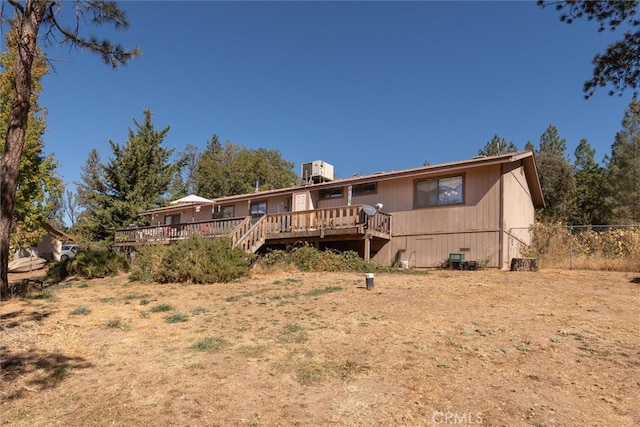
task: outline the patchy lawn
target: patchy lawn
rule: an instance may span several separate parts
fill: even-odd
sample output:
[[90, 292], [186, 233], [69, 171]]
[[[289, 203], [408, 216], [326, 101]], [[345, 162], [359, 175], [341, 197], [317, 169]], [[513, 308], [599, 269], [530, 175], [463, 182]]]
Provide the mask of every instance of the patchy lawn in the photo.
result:
[[640, 273], [544, 270], [536, 273], [489, 271], [432, 271], [425, 274], [376, 274], [373, 290], [366, 290], [364, 274], [284, 272], [270, 275], [256, 274], [253, 278], [229, 284], [199, 285], [152, 285], [128, 282], [126, 276], [101, 280], [71, 280], [24, 298], [1, 303], [1, 421], [12, 426], [131, 426], [187, 426], [360, 425], [623, 426], [640, 426]]

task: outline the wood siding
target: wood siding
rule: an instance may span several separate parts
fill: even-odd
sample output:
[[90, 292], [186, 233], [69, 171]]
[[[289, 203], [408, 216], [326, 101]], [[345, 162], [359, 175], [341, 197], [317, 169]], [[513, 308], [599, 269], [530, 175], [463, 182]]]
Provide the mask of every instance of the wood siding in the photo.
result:
[[464, 204], [423, 208], [413, 208], [415, 179], [380, 182], [375, 200], [384, 204], [384, 210], [393, 214], [392, 239], [387, 250], [381, 250], [374, 257], [375, 261], [387, 265], [401, 260], [409, 261], [410, 267], [440, 267], [448, 258], [450, 253], [465, 253], [465, 259], [479, 261], [488, 266], [499, 267], [500, 193], [500, 177], [501, 169], [498, 164], [489, 167], [472, 169], [464, 173]]
[[502, 268], [509, 268], [512, 258], [522, 256], [521, 252], [524, 245], [530, 244], [530, 234], [527, 229], [535, 222], [533, 204], [529, 187], [526, 180], [524, 169], [521, 165], [515, 164], [505, 164], [504, 167], [504, 233], [503, 240], [505, 249], [503, 253]]
[[179, 223], [184, 223], [197, 222], [211, 220], [213, 215], [212, 205], [187, 205], [183, 206], [175, 206], [170, 211], [152, 214], [150, 225], [161, 225], [165, 224], [165, 217], [178, 214], [180, 217]]
[[[249, 216], [251, 202], [265, 202], [267, 212], [275, 222], [268, 222], [264, 227], [277, 229], [280, 233], [292, 233], [294, 229], [305, 230], [301, 237], [320, 248], [327, 248], [339, 243], [339, 249], [354, 248], [361, 250], [363, 235], [359, 232], [350, 237], [339, 226], [349, 215], [334, 213], [331, 209], [343, 208], [348, 205], [355, 206], [382, 204], [381, 212], [390, 214], [390, 240], [386, 237], [371, 240], [371, 258], [382, 265], [391, 265], [408, 260], [410, 267], [437, 267], [448, 261], [450, 253], [463, 253], [466, 261], [479, 261], [482, 266], [503, 268], [509, 264], [511, 258], [519, 255], [521, 245], [529, 234], [522, 231], [534, 223], [534, 209], [544, 204], [532, 152], [500, 156], [474, 159], [467, 161], [345, 179], [331, 182], [221, 198], [215, 202], [223, 206], [234, 205], [234, 217]], [[463, 178], [463, 203], [442, 206], [418, 207], [414, 206], [416, 182], [426, 179], [441, 179], [459, 176]], [[181, 221], [189, 222], [211, 218], [211, 206], [203, 206], [198, 216], [189, 208], [181, 212]], [[368, 193], [348, 196], [348, 185], [361, 186], [366, 184]], [[152, 224], [163, 224], [165, 214], [174, 212], [176, 208], [168, 207], [165, 213], [154, 213]], [[342, 197], [321, 198], [321, 194], [335, 195], [340, 188]], [[331, 224], [340, 231], [340, 239], [333, 236]], [[290, 217], [289, 212], [305, 213]], [[295, 196], [304, 194], [304, 199]]]

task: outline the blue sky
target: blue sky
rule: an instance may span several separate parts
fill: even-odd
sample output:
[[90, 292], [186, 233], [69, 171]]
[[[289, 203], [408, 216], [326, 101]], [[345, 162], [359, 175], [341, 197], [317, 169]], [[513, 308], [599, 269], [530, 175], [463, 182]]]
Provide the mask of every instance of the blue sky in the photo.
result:
[[163, 146], [181, 151], [188, 143], [203, 148], [212, 135], [248, 148], [278, 149], [299, 174], [301, 163], [321, 159], [333, 165], [339, 177], [402, 169], [472, 158], [495, 133], [522, 148], [528, 140], [537, 146], [540, 136], [551, 123], [567, 141], [569, 156], [583, 137], [595, 148], [598, 162], [608, 153], [632, 94], [611, 97], [601, 89], [589, 101], [583, 98], [582, 85], [591, 75], [593, 56], [621, 34], [608, 32], [598, 33], [596, 23], [577, 21], [571, 25], [561, 24], [555, 11], [538, 7], [534, 2], [301, 2], [174, 2], [144, 1], [120, 3], [132, 24], [130, 29], [119, 33], [91, 27], [91, 32], [108, 37], [128, 47], [139, 46], [143, 54], [126, 67], [113, 71], [96, 56], [53, 45], [47, 49], [56, 69], [46, 76], [39, 104], [48, 108], [46, 150], [54, 153], [60, 164], [59, 173], [68, 185], [78, 181], [89, 151], [95, 147], [105, 163], [111, 154], [109, 140], [124, 144], [134, 119], [142, 121], [144, 108], [151, 109], [156, 129], [172, 126]]

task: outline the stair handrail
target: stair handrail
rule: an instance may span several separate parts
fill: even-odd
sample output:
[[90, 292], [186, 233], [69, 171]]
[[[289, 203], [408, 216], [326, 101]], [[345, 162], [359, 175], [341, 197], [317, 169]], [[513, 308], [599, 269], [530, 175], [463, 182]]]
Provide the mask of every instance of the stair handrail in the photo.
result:
[[[265, 234], [264, 221], [267, 215], [263, 215], [241, 236], [237, 240], [233, 241], [233, 247], [240, 247], [246, 252], [250, 252], [254, 253], [262, 244], [265, 240]], [[258, 247], [254, 247], [258, 242], [262, 242]], [[251, 217], [248, 217], [250, 222]]]

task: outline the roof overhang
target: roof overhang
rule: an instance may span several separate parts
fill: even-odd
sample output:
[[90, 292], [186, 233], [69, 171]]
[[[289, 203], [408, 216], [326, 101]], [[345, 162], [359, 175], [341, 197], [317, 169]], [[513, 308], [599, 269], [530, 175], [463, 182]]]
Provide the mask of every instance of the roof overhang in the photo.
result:
[[71, 236], [60, 230], [54, 227], [50, 224], [45, 222], [46, 223], [42, 223], [42, 226], [45, 231], [50, 235], [56, 239], [60, 240], [71, 241], [75, 241], [75, 239]]
[[317, 190], [360, 184], [374, 181], [378, 182], [403, 178], [436, 176], [450, 173], [454, 173], [474, 168], [518, 162], [522, 162], [527, 182], [529, 186], [533, 203], [536, 208], [544, 207], [544, 200], [533, 151], [522, 151], [496, 156], [484, 156], [462, 161], [453, 162], [398, 171], [384, 172], [343, 179], [322, 183], [297, 186], [273, 190], [261, 191], [239, 195], [218, 198], [214, 200], [218, 204], [226, 204], [265, 198], [302, 191]]
[[392, 180], [403, 178], [436, 176], [446, 174], [461, 172], [467, 169], [522, 162], [534, 207], [539, 208], [545, 207], [544, 200], [534, 155], [532, 151], [522, 151], [495, 156], [481, 156], [466, 160], [427, 166], [397, 171], [384, 172], [342, 179], [321, 183], [296, 186], [273, 190], [259, 191], [243, 194], [212, 199], [205, 203], [201, 202], [182, 203], [148, 210], [140, 213], [141, 216], [162, 213], [178, 212], [187, 208], [198, 206], [230, 204], [239, 202], [264, 199], [281, 195], [287, 195], [298, 192], [333, 188], [364, 183]]

